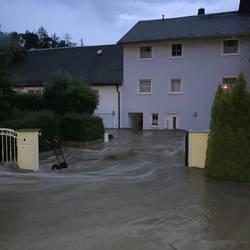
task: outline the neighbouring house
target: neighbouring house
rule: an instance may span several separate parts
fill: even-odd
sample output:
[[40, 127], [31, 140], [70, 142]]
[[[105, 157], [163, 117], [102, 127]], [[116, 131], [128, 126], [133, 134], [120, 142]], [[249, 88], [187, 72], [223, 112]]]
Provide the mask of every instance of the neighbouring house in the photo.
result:
[[159, 20], [140, 21], [117, 43], [124, 48], [123, 83], [122, 127], [152, 129], [182, 129], [205, 130], [209, 129], [210, 113], [211, 107], [215, 93], [219, 84], [223, 84], [227, 87], [232, 86], [240, 72], [244, 73], [248, 83], [250, 83], [250, 2], [246, 0], [242, 0], [238, 11], [210, 14], [206, 14], [203, 8], [197, 10], [199, 15], [175, 18], [163, 18]]
[[28, 93], [41, 94], [43, 90], [43, 85], [48, 81], [52, 79], [58, 71], [69, 73], [73, 78], [84, 78], [90, 86], [98, 92], [99, 96], [99, 105], [95, 113], [103, 119], [105, 127], [110, 128], [116, 128], [120, 126], [120, 109], [121, 105], [120, 92], [122, 91], [123, 75], [123, 52], [122, 48], [116, 45], [102, 45], [100, 46], [90, 46], [66, 48], [46, 49], [36, 49], [27, 51], [22, 61], [15, 65], [13, 70], [16, 83], [16, 90]]

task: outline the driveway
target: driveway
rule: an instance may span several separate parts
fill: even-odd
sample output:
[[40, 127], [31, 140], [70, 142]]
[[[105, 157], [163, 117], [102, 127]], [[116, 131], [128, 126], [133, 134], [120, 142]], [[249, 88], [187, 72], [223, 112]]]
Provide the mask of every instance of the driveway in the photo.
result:
[[217, 182], [205, 178], [201, 170], [189, 169], [184, 166], [184, 133], [180, 131], [149, 131], [138, 133], [123, 130], [119, 133], [113, 130], [115, 137], [109, 144], [93, 146], [83, 149], [68, 149], [66, 155], [70, 168], [60, 171], [50, 171], [54, 158], [41, 161], [39, 173], [19, 173], [13, 168], [0, 166], [0, 250], [81, 250], [152, 250], [227, 249], [250, 249], [250, 185], [233, 183]]

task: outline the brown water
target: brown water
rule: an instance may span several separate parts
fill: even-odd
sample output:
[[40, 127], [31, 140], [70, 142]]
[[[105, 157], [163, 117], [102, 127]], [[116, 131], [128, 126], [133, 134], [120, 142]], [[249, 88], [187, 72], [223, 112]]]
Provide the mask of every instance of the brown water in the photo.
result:
[[233, 183], [217, 182], [205, 178], [201, 170], [191, 170], [184, 166], [184, 132], [150, 131], [142, 133], [133, 133], [123, 129], [118, 136], [115, 130], [115, 140], [105, 145], [93, 146], [87, 149], [69, 149], [66, 154], [71, 168], [55, 172], [50, 170], [50, 166], [54, 162], [54, 158], [41, 162], [39, 173], [21, 173], [13, 168], [0, 166], [0, 250], [10, 249], [17, 250], [38, 250], [42, 249], [57, 250], [72, 249], [101, 250], [150, 250], [181, 249], [185, 250], [202, 249], [250, 249], [250, 185]]

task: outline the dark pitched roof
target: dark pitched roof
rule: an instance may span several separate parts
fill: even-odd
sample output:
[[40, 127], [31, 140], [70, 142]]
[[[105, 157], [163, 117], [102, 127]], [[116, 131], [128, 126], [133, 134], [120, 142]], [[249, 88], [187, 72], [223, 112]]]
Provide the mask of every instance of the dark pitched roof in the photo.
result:
[[[13, 71], [17, 86], [41, 86], [44, 82], [52, 79], [58, 71], [66, 72], [77, 78], [84, 77], [90, 84], [97, 85], [107, 85], [122, 84], [123, 80], [123, 52], [122, 48], [116, 45], [104, 45], [102, 46], [90, 46], [82, 47], [64, 48], [50, 49], [32, 50], [28, 51], [22, 61], [11, 66], [11, 71]], [[97, 54], [99, 50], [100, 54]]]
[[237, 12], [225, 12], [227, 13], [222, 13], [192, 16], [185, 17], [155, 20], [143, 21], [138, 22], [118, 43], [119, 44], [134, 43], [167, 40], [182, 39], [202, 38], [217, 37], [223, 37], [241, 35], [245, 33], [250, 27], [250, 13], [246, 13], [242, 14]]

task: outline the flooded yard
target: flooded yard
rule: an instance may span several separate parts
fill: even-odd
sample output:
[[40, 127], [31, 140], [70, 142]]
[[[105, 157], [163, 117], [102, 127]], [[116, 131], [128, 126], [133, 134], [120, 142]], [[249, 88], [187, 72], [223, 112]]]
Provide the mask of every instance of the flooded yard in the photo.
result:
[[185, 167], [184, 152], [184, 132], [178, 131], [147, 131], [139, 133], [135, 133], [125, 130], [113, 131], [115, 137], [110, 143], [79, 149], [68, 149], [66, 155], [70, 168], [59, 171], [49, 170], [55, 159], [51, 158], [40, 162], [40, 173], [20, 173], [13, 168], [0, 166], [0, 250], [9, 250], [65, 250], [152, 250], [227, 249], [250, 249], [250, 185], [234, 183], [217, 182], [205, 178], [201, 170], [189, 169]]

